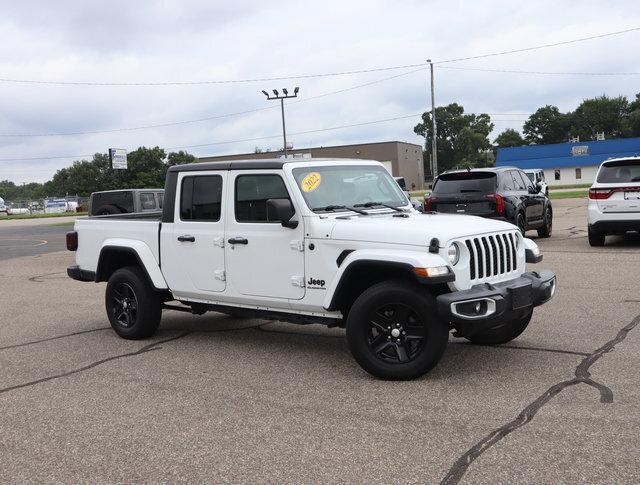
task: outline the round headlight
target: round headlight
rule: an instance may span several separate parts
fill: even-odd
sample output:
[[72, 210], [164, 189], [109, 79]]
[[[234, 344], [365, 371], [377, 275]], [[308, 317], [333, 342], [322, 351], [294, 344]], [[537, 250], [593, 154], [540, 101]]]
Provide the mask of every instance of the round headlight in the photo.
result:
[[449, 262], [453, 265], [456, 265], [459, 260], [460, 253], [458, 245], [456, 243], [452, 243], [449, 247], [447, 253], [448, 258]]

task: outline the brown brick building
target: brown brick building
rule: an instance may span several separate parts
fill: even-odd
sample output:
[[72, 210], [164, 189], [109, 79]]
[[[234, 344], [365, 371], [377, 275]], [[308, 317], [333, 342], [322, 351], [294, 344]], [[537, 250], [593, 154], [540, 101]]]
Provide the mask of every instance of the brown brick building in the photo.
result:
[[[424, 184], [423, 151], [421, 145], [397, 141], [366, 143], [360, 144], [322, 147], [302, 148], [295, 148], [288, 150], [288, 156], [296, 158], [345, 158], [375, 160], [382, 162], [391, 172], [393, 176], [404, 177], [408, 190], [415, 184], [415, 189], [422, 189]], [[233, 160], [278, 158], [283, 156], [283, 151], [276, 151], [205, 157], [198, 158], [202, 162]]]

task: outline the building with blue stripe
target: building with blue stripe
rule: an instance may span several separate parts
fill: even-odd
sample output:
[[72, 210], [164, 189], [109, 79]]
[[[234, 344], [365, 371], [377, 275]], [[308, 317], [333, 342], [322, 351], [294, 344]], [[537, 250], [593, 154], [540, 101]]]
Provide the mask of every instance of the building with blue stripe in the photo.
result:
[[540, 145], [531, 145], [518, 147], [498, 148], [496, 160], [496, 166], [513, 166], [525, 169], [544, 169], [545, 179], [549, 185], [572, 184], [589, 184], [594, 181], [599, 165], [606, 160], [611, 158], [640, 156], [640, 138], [617, 139]]

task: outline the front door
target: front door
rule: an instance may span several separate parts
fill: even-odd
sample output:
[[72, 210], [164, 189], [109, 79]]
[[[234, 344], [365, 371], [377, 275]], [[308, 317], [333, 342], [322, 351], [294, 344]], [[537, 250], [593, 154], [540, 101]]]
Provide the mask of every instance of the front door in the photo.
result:
[[238, 170], [229, 172], [228, 184], [233, 193], [233, 207], [227, 206], [226, 213], [225, 248], [229, 290], [245, 295], [287, 299], [300, 299], [304, 297], [304, 231], [302, 218], [295, 214], [292, 219], [300, 221], [295, 229], [283, 227], [280, 222], [267, 221], [266, 203], [268, 199], [283, 198], [291, 198], [284, 181], [280, 174], [269, 171], [252, 171]]
[[162, 267], [169, 286], [175, 294], [190, 297], [205, 297], [209, 294], [224, 291], [226, 286], [225, 276], [224, 227], [223, 206], [224, 194], [226, 190], [226, 171], [218, 174], [191, 172], [181, 172], [178, 177], [176, 192], [176, 206], [173, 227], [165, 233], [164, 228], [162, 243], [163, 250]]

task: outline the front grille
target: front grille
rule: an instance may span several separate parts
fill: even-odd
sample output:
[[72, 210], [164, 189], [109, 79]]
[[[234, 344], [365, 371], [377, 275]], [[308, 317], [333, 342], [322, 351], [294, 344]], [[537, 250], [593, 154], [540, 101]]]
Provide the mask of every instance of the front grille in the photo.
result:
[[470, 261], [469, 268], [471, 280], [490, 278], [498, 276], [515, 271], [517, 267], [516, 238], [518, 237], [516, 233], [504, 233], [471, 238], [464, 241], [470, 255]]

